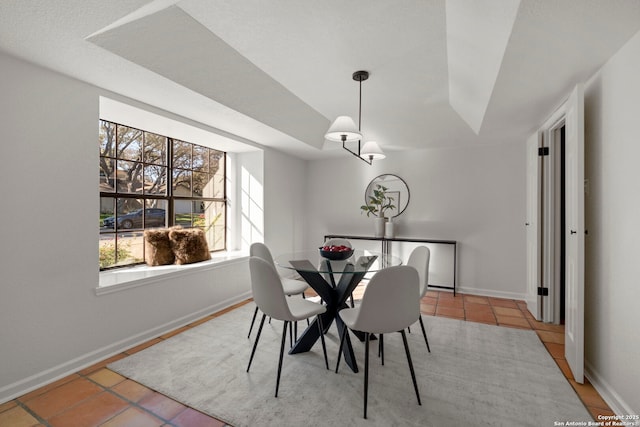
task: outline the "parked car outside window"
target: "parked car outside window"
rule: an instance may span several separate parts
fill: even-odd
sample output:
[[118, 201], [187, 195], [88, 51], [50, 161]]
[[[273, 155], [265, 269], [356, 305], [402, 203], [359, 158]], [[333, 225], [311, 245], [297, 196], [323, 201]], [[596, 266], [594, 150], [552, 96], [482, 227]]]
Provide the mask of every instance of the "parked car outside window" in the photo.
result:
[[[142, 228], [143, 224], [143, 209], [139, 209], [117, 217], [117, 228], [129, 229], [134, 228]], [[144, 210], [145, 217], [144, 222], [145, 227], [161, 227], [166, 225], [165, 214], [165, 210], [158, 208], [148, 208]], [[107, 228], [114, 228], [114, 224], [115, 218], [112, 216], [103, 219], [103, 226]]]

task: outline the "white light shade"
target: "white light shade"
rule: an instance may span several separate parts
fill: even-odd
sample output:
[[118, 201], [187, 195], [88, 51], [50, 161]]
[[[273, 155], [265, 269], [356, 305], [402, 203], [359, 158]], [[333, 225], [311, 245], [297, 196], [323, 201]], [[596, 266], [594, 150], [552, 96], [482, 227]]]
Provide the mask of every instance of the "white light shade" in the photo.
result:
[[339, 116], [333, 123], [325, 135], [325, 139], [339, 142], [343, 140], [343, 135], [346, 141], [353, 141], [361, 139], [362, 135], [356, 126], [352, 118], [348, 116]]
[[367, 141], [363, 146], [361, 150], [361, 157], [368, 159], [383, 159], [386, 157], [384, 153], [379, 146], [376, 141]]

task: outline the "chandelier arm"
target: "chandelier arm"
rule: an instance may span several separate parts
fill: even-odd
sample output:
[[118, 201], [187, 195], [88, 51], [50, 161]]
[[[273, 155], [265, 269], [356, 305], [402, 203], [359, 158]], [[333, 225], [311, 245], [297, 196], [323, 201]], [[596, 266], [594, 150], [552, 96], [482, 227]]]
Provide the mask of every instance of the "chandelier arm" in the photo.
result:
[[371, 156], [370, 155], [368, 160], [360, 155], [361, 147], [361, 143], [359, 139], [358, 144], [358, 152], [356, 152], [352, 150], [346, 146], [346, 138], [342, 137], [342, 145], [343, 149], [347, 151], [366, 163], [370, 165], [372, 165], [373, 157]]

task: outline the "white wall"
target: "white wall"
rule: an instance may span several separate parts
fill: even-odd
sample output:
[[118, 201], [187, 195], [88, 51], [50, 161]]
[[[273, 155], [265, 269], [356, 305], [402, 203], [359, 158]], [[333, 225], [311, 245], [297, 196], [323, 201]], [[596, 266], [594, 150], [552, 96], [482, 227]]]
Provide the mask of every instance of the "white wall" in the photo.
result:
[[588, 192], [585, 196], [586, 228], [589, 232], [585, 239], [585, 362], [587, 375], [617, 414], [640, 414], [640, 395], [637, 388], [640, 383], [640, 334], [638, 328], [638, 304], [640, 300], [640, 269], [639, 254], [640, 230], [638, 223], [640, 216], [640, 128], [640, 33], [638, 33], [601, 69], [585, 88], [585, 176], [589, 181]]
[[326, 234], [374, 235], [373, 219], [361, 214], [359, 208], [364, 202], [364, 193], [369, 181], [380, 174], [393, 173], [406, 180], [410, 190], [410, 203], [405, 212], [395, 220], [396, 236], [401, 237], [452, 239], [458, 241], [458, 287], [463, 292], [523, 299], [526, 290], [525, 277], [525, 236], [524, 232], [525, 198], [524, 144], [514, 142], [500, 145], [387, 153], [387, 158], [370, 166], [348, 154], [334, 159], [310, 162], [308, 182], [308, 223], [313, 225], [306, 233], [306, 245], [316, 246]]
[[265, 220], [269, 225], [265, 230], [265, 242], [274, 254], [305, 249], [304, 238], [307, 227], [306, 214], [307, 195], [306, 191], [307, 173], [307, 162], [275, 150], [266, 150], [265, 155], [265, 164], [264, 168], [265, 180]]

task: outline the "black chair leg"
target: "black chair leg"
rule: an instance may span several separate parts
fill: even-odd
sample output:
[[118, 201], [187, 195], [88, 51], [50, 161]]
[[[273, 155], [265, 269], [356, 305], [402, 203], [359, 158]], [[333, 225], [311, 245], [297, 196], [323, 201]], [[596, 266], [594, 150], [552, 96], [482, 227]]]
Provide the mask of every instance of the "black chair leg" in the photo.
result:
[[420, 325], [422, 329], [423, 334], [428, 351], [429, 352], [430, 352], [430, 348], [426, 332], [421, 315], [419, 318]]
[[368, 390], [368, 380], [369, 358], [369, 349], [370, 333], [365, 333], [365, 357], [364, 380], [364, 419], [368, 418], [367, 417]]
[[248, 335], [247, 334], [247, 338], [250, 338], [250, 335], [252, 331], [258, 311], [258, 307], [256, 306], [251, 323]]
[[320, 335], [322, 346], [325, 362], [327, 371], [329, 368], [328, 359], [327, 354], [323, 328], [321, 316], [317, 316], [318, 323], [318, 327]]
[[296, 321], [293, 325], [289, 325], [290, 347], [291, 349], [293, 346], [293, 342], [296, 342], [297, 340], [297, 323]]
[[379, 334], [379, 350], [381, 359], [381, 363], [384, 367], [384, 351], [383, 334]]
[[338, 370], [341, 358], [344, 342], [346, 338], [347, 331], [347, 327], [345, 325], [344, 328], [341, 338], [340, 342], [338, 355], [335, 372], [337, 374]]
[[405, 332], [403, 329], [401, 332], [405, 349], [406, 354], [410, 370], [414, 387], [419, 405], [421, 405], [421, 402], [417, 383], [415, 374], [411, 357]]
[[259, 327], [254, 345], [252, 351], [247, 369], [247, 372], [249, 372], [250, 367], [256, 350], [257, 346], [261, 333], [266, 316], [267, 315], [263, 314]]
[[[306, 321], [308, 326], [310, 325], [310, 321], [308, 317]], [[303, 291], [302, 296], [303, 297], [301, 298], [306, 299], [305, 293]]]
[[277, 378], [275, 393], [275, 397], [277, 398], [281, 373], [283, 359], [284, 345], [285, 347], [286, 338], [286, 334], [287, 326], [289, 323], [288, 321], [284, 321], [282, 337], [281, 344], [278, 367]]

